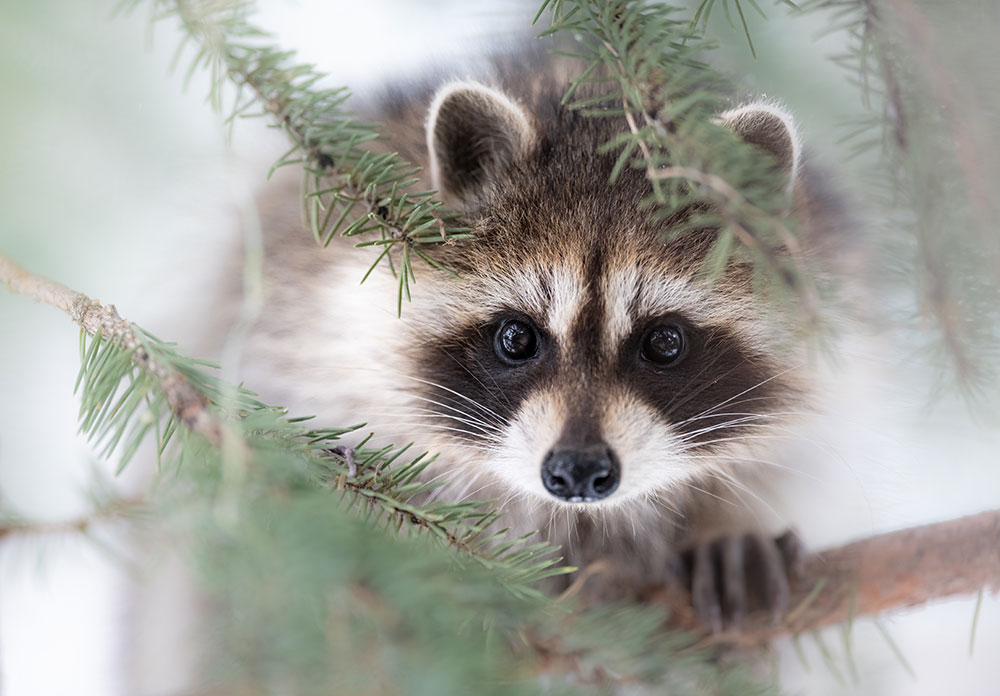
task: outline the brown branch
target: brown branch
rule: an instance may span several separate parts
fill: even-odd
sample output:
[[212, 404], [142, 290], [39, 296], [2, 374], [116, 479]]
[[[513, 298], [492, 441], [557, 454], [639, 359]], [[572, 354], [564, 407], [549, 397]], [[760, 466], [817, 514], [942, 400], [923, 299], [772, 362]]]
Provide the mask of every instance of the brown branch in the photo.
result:
[[105, 305], [71, 289], [62, 284], [31, 273], [0, 253], [0, 281], [11, 291], [51, 305], [65, 312], [90, 335], [101, 333], [102, 337], [117, 342], [124, 348], [132, 352], [132, 363], [156, 380], [175, 417], [190, 430], [200, 434], [216, 447], [222, 444], [222, 431], [219, 423], [208, 410], [209, 399], [180, 373], [159, 363], [146, 349], [140, 341], [132, 324], [121, 318], [113, 305]]
[[[667, 629], [687, 631], [695, 638], [690, 648], [757, 648], [783, 636], [811, 632], [828, 626], [848, 623], [855, 618], [880, 615], [948, 597], [974, 594], [982, 590], [1000, 591], [1000, 509], [958, 519], [885, 533], [808, 556], [797, 578], [792, 578], [789, 611], [776, 623], [770, 610], [757, 610], [744, 617], [741, 630], [711, 633], [697, 621], [688, 591], [675, 582], [651, 587], [629, 587], [627, 578], [616, 575], [614, 565], [601, 560], [587, 567], [562, 597], [582, 596], [584, 606], [601, 604], [608, 597], [626, 598], [649, 604], [666, 605], [670, 611]], [[612, 676], [582, 661], [580, 648], [560, 638], [561, 634], [541, 635], [530, 630], [524, 634], [539, 657], [540, 671], [569, 675], [583, 683], [630, 683], [631, 675]]]
[[723, 644], [746, 646], [761, 645], [786, 634], [795, 635], [846, 622], [858, 617], [878, 615], [957, 595], [971, 595], [983, 590], [1000, 591], [1000, 509], [962, 518], [882, 534], [808, 556], [800, 575], [791, 581], [790, 608], [780, 622], [775, 623], [769, 611], [756, 611], [747, 616], [740, 630], [706, 635], [695, 617], [687, 591], [675, 584], [646, 588], [635, 594], [643, 601], [667, 604], [671, 610], [671, 626], [704, 634], [703, 645]]

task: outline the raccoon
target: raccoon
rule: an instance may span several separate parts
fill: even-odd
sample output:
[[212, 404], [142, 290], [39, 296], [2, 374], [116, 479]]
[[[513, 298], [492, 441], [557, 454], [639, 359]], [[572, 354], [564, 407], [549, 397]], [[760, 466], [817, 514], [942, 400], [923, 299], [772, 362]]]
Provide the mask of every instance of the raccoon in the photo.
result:
[[[711, 282], [700, 272], [716, 232], [667, 235], [683, 216], [656, 222], [641, 208], [650, 188], [643, 171], [626, 168], [613, 186], [609, 182], [617, 153], [599, 154], [600, 146], [626, 127], [615, 119], [586, 117], [560, 103], [569, 81], [568, 70], [550, 65], [394, 93], [373, 115], [384, 123], [385, 147], [424, 167], [422, 186], [436, 189], [474, 233], [474, 240], [440, 247], [442, 258], [456, 274], [428, 271], [418, 274], [411, 303], [395, 316], [396, 281], [384, 267], [359, 286], [360, 273], [372, 255], [344, 238], [319, 249], [302, 226], [298, 179], [272, 182], [259, 201], [265, 240], [265, 306], [247, 345], [244, 376], [266, 399], [336, 424], [362, 421], [385, 442], [409, 442], [440, 455], [424, 476], [444, 483], [433, 495], [445, 500], [496, 499], [513, 536], [537, 530], [543, 538], [562, 547], [567, 563], [581, 568], [604, 558], [635, 584], [677, 575], [689, 582], [697, 614], [714, 629], [735, 621], [754, 604], [781, 610], [787, 597], [787, 571], [797, 552], [794, 538], [759, 522], [757, 486], [783, 467], [780, 434], [802, 427], [815, 391], [806, 364], [785, 323], [763, 307], [747, 265], [735, 263]], [[717, 120], [773, 162], [776, 177], [792, 187], [792, 215], [805, 224], [811, 239], [824, 239], [839, 222], [834, 205], [801, 164], [799, 137], [789, 114], [771, 103], [748, 103], [720, 113]]]

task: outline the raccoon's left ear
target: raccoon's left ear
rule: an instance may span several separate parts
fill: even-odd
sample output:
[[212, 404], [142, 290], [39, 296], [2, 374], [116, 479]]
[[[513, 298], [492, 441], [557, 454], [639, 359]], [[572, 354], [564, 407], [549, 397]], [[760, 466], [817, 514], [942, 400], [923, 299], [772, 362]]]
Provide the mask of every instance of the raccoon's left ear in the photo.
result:
[[799, 164], [800, 142], [794, 122], [790, 114], [778, 107], [765, 103], [756, 103], [742, 106], [722, 113], [719, 118], [720, 122], [731, 130], [744, 141], [758, 147], [768, 153], [775, 161], [777, 168], [788, 177], [788, 188], [793, 186]]
[[525, 111], [513, 100], [499, 91], [476, 82], [456, 82], [441, 88], [430, 106], [426, 131], [433, 185], [447, 198], [453, 198], [467, 205], [474, 202], [495, 176], [510, 166], [530, 149], [535, 140], [535, 130]]

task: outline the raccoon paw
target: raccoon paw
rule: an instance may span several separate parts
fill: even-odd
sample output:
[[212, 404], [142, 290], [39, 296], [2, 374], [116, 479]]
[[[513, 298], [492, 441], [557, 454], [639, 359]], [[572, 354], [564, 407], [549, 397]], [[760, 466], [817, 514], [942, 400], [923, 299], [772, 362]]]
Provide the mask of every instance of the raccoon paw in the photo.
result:
[[746, 614], [751, 610], [760, 609], [770, 611], [775, 622], [780, 620], [787, 608], [789, 599], [789, 579], [798, 577], [804, 556], [804, 548], [798, 536], [789, 531], [777, 537], [767, 537], [757, 534], [725, 535], [694, 546], [682, 552], [678, 557], [678, 569], [690, 592], [695, 613], [700, 622], [715, 633], [726, 629], [739, 630]]

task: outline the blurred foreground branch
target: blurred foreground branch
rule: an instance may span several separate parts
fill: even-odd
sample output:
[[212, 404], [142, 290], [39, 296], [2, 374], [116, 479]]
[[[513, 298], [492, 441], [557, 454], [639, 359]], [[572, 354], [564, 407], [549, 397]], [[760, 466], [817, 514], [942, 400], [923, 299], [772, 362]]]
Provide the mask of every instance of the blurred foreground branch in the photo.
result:
[[149, 510], [147, 502], [142, 495], [123, 498], [115, 498], [102, 502], [89, 512], [74, 518], [58, 521], [38, 521], [11, 514], [8, 510], [0, 509], [0, 541], [13, 536], [78, 534], [86, 536], [91, 535], [95, 528], [105, 523], [127, 519], [134, 520]]

